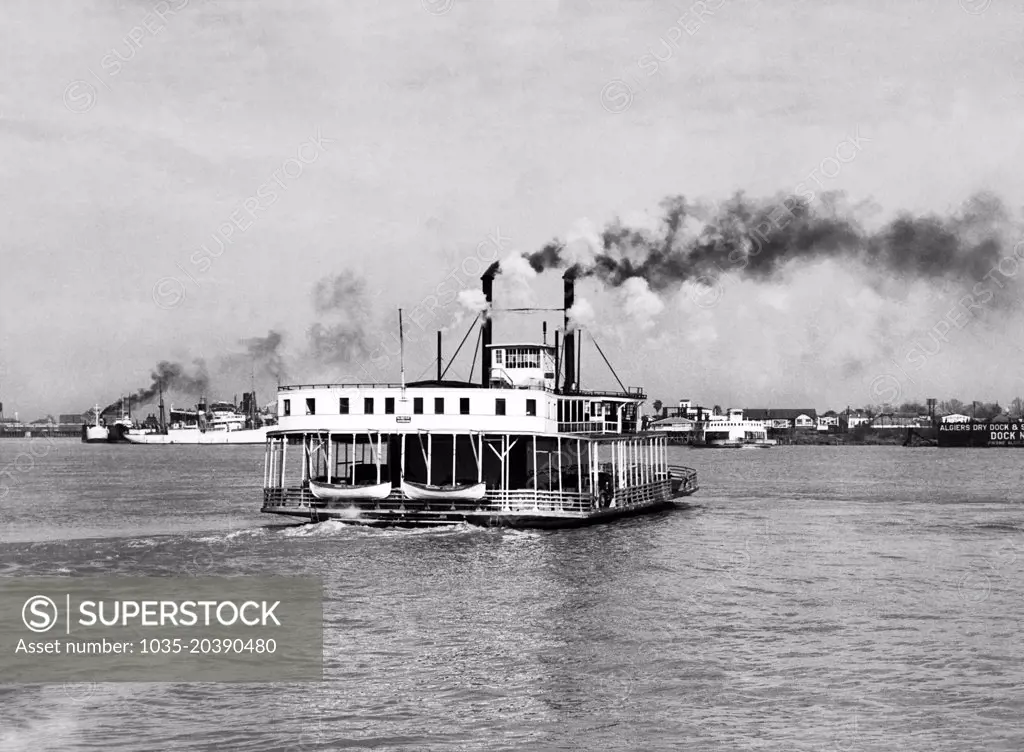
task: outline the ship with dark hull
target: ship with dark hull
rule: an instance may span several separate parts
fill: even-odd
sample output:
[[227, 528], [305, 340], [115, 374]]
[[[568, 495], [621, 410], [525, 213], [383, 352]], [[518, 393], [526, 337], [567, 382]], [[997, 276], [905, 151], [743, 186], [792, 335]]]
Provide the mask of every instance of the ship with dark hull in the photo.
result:
[[937, 430], [939, 447], [983, 448], [988, 447], [1009, 447], [1024, 448], [1024, 421], [1018, 419], [1001, 421], [995, 420], [986, 422], [978, 421], [948, 422], [940, 423]]

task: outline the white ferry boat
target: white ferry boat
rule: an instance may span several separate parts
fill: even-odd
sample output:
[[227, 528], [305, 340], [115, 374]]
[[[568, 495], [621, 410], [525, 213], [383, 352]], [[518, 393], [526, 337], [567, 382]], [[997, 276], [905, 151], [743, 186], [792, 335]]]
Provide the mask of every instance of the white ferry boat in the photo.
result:
[[730, 410], [727, 416], [713, 416], [701, 425], [701, 437], [692, 445], [697, 448], [739, 448], [743, 449], [770, 448], [777, 444], [777, 440], [768, 438], [766, 425], [761, 421], [743, 419], [741, 410]]
[[[438, 525], [464, 523], [518, 527], [568, 527], [665, 509], [698, 490], [695, 470], [669, 464], [666, 436], [639, 432], [639, 407], [646, 398], [641, 389], [585, 392], [578, 387], [575, 356], [576, 338], [566, 315], [564, 346], [532, 343], [492, 344], [492, 318], [485, 318], [481, 333], [482, 373], [480, 383], [443, 380], [439, 339], [437, 379], [406, 384], [345, 384], [284, 386], [278, 390], [278, 424], [267, 436], [262, 512], [319, 521], [331, 519], [371, 525]], [[494, 275], [500, 271], [495, 263], [483, 276], [483, 294], [490, 307]], [[574, 279], [567, 274], [564, 283], [566, 313], [574, 302]]]

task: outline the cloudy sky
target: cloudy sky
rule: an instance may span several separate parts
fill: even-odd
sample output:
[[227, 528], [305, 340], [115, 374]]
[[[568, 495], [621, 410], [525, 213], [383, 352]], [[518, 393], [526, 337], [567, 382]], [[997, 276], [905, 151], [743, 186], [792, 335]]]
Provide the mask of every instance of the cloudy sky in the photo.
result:
[[[368, 374], [344, 356], [375, 349], [398, 308], [433, 307], [422, 328], [451, 327], [450, 349], [470, 322], [441, 283], [477, 285], [478, 259], [509, 253], [534, 251], [549, 240], [621, 217], [640, 222], [669, 194], [720, 202], [737, 191], [765, 198], [809, 184], [814, 194], [837, 190], [876, 220], [904, 212], [950, 215], [979, 190], [993, 193], [1016, 215], [1022, 203], [1022, 7], [1011, 0], [938, 0], [900, 2], [707, 0], [706, 4], [591, 0], [318, 2], [100, 0], [96, 2], [7, 1], [0, 6], [0, 158], [1, 162], [0, 401], [23, 417], [78, 410], [148, 385], [156, 362], [205, 360], [217, 398], [241, 393], [254, 369], [270, 398], [266, 368], [235, 368], [248, 339], [279, 331], [289, 381], [355, 374], [397, 379], [397, 365], [377, 355]], [[741, 405], [833, 407], [930, 396], [1008, 400], [1023, 390], [1018, 309], [1007, 303], [952, 331], [916, 371], [906, 357], [959, 297], [958, 285], [880, 279], [844, 263], [795, 264], [769, 283], [736, 278], [709, 297], [674, 288], [652, 303], [643, 289], [606, 289], [588, 279], [579, 292], [596, 310], [589, 327], [629, 384], [645, 384], [652, 398]], [[310, 326], [327, 321], [319, 337], [346, 326], [365, 342], [311, 359]], [[558, 276], [546, 273], [532, 285], [539, 305], [559, 304]], [[432, 345], [412, 344], [410, 377], [429, 369]], [[317, 298], [316, 283], [338, 275], [346, 300]], [[582, 377], [603, 386], [604, 368], [585, 350]]]

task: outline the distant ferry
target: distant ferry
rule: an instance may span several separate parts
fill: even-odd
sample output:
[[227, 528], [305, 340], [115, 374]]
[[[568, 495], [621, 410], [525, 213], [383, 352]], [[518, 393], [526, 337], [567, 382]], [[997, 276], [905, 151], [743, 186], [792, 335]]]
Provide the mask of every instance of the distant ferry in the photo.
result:
[[[566, 324], [563, 350], [545, 342], [492, 344], [492, 320], [485, 317], [481, 333], [481, 382], [443, 380], [439, 334], [437, 379], [406, 384], [348, 384], [283, 386], [278, 393], [279, 425], [268, 431], [262, 511], [317, 521], [330, 519], [372, 525], [443, 525], [463, 522], [516, 527], [568, 527], [666, 509], [698, 490], [695, 470], [669, 464], [666, 435], [639, 432], [639, 408], [646, 398], [642, 390], [582, 391], [576, 375], [576, 333], [569, 327], [568, 312], [574, 301], [574, 279], [568, 272], [564, 278]], [[496, 263], [482, 276], [484, 299], [491, 305], [493, 280], [499, 269]]]
[[725, 420], [712, 420], [703, 424], [703, 441], [696, 442], [692, 445], [699, 448], [738, 448], [745, 449], [770, 448], [776, 445], [778, 441], [767, 438], [767, 429], [761, 421], [751, 421], [731, 417]]

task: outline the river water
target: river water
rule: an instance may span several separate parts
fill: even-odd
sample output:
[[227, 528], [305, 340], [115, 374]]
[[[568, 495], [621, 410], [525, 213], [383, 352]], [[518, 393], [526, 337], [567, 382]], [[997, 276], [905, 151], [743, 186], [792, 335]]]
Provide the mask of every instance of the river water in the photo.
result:
[[1024, 455], [1019, 450], [876, 447], [785, 447], [754, 451], [674, 449], [674, 461], [698, 468], [702, 487], [688, 509], [571, 531], [517, 532], [461, 527], [438, 531], [365, 530], [332, 523], [301, 525], [259, 514], [263, 447], [132, 447], [37, 439], [0, 441], [0, 469], [7, 468], [0, 500], [0, 576], [85, 575], [321, 575], [325, 585], [324, 682], [304, 684], [0, 684], [0, 750], [623, 750], [801, 749], [814, 750], [1018, 750], [1024, 748], [1024, 650], [1020, 638], [1024, 556]]

